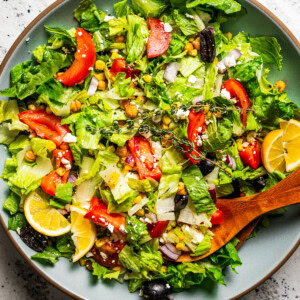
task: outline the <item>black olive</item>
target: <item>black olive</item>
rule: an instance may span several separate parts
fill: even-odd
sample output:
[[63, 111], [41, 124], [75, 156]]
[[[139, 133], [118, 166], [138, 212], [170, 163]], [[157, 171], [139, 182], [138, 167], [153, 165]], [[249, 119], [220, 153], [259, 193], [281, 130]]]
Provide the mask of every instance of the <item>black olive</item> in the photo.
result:
[[211, 160], [212, 160], [216, 159], [216, 153], [214, 152], [208, 152], [206, 155], [207, 158]]
[[179, 212], [181, 210], [185, 208], [188, 202], [188, 196], [186, 195], [176, 195], [175, 200], [175, 212]]
[[205, 176], [212, 172], [215, 167], [215, 165], [211, 162], [207, 160], [201, 160], [197, 165], [199, 168], [203, 176]]
[[257, 192], [258, 191], [259, 191], [264, 188], [268, 179], [268, 175], [263, 175], [265, 176], [261, 176], [251, 181], [251, 183]]
[[46, 238], [41, 234], [34, 230], [31, 226], [27, 225], [20, 230], [20, 237], [25, 244], [32, 249], [38, 252], [43, 252], [48, 245], [48, 242]]
[[172, 289], [171, 287], [166, 280], [162, 279], [154, 279], [156, 280], [148, 281], [144, 282], [141, 291], [145, 299], [152, 300], [167, 300], [171, 294], [172, 293]]
[[204, 62], [211, 63], [213, 62], [216, 56], [216, 50], [214, 34], [212, 32], [209, 28], [206, 28], [200, 32], [200, 52], [201, 58]]
[[234, 189], [234, 191], [230, 194], [221, 198], [225, 199], [232, 199], [240, 197], [240, 189], [239, 185], [238, 180], [235, 180], [231, 183]]

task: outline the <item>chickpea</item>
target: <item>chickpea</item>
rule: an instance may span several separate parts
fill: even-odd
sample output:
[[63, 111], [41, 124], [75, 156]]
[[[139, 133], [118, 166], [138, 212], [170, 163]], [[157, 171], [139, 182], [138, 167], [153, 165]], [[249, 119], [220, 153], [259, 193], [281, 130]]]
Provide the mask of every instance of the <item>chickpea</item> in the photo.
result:
[[197, 56], [198, 53], [196, 49], [193, 50], [189, 51], [188, 50], [188, 54], [191, 56], [195, 56], [193, 57]]
[[126, 106], [125, 111], [126, 115], [131, 118], [135, 118], [136, 117], [138, 113], [138, 109], [137, 109], [136, 105], [132, 104], [130, 104]]
[[196, 38], [193, 42], [193, 45], [196, 50], [200, 50], [200, 37]]
[[166, 134], [168, 135], [163, 136], [165, 137], [161, 139], [161, 142], [162, 146], [166, 147], [170, 146], [172, 142], [170, 138], [170, 135]]
[[97, 89], [98, 88], [100, 90], [105, 90], [106, 88], [106, 82], [102, 80], [101, 79], [98, 83]]
[[72, 112], [76, 112], [80, 110], [82, 105], [81, 104], [78, 100], [75, 100], [74, 102], [73, 100], [70, 107]]
[[286, 87], [286, 83], [284, 81], [280, 80], [281, 81], [277, 81], [274, 85], [274, 87], [278, 89], [279, 93], [283, 93], [285, 91]]
[[34, 104], [30, 104], [28, 107], [29, 110], [36, 110], [36, 106]]
[[116, 154], [121, 157], [126, 157], [127, 155], [127, 147], [125, 146], [121, 147], [118, 147], [116, 151]]
[[52, 114], [52, 111], [48, 105], [46, 108], [46, 113], [48, 114]]
[[63, 167], [59, 167], [61, 168], [56, 169], [56, 173], [60, 176], [61, 176], [61, 177], [65, 175], [66, 171], [67, 170]]
[[64, 142], [60, 145], [60, 149], [63, 150], [68, 150], [69, 148], [69, 144], [65, 142]]
[[32, 152], [34, 151], [30, 150], [26, 152], [24, 157], [27, 162], [34, 162], [36, 159], [36, 155]]
[[121, 100], [120, 103], [121, 108], [125, 110], [126, 106], [130, 104], [130, 101], [128, 100]]
[[148, 83], [152, 82], [152, 76], [150, 75], [145, 75], [144, 77], [144, 81]]
[[125, 38], [122, 34], [121, 36], [118, 36], [114, 38], [114, 41], [117, 43], [124, 43], [125, 42]]
[[185, 45], [184, 50], [189, 52], [190, 51], [194, 50], [193, 44], [189, 42]]

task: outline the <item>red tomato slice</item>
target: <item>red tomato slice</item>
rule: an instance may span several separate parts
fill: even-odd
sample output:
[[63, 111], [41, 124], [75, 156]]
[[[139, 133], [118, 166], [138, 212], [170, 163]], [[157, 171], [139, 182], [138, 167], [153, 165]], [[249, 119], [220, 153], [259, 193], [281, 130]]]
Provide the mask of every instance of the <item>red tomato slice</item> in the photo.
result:
[[151, 239], [152, 238], [157, 238], [161, 237], [163, 233], [164, 233], [168, 226], [169, 222], [170, 221], [159, 221], [155, 223], [154, 224], [154, 225], [150, 232]]
[[54, 170], [42, 179], [41, 186], [44, 191], [50, 195], [54, 197], [55, 195], [56, 188], [57, 184], [63, 184], [67, 182], [67, 177], [68, 179], [69, 172], [66, 172], [64, 176], [62, 177], [57, 174], [55, 170]]
[[255, 143], [250, 144], [241, 151], [239, 153], [241, 159], [244, 165], [245, 166], [249, 166], [253, 168], [253, 169], [257, 169], [260, 164], [260, 155], [259, 142], [257, 141], [253, 142]]
[[126, 73], [126, 78], [130, 78], [128, 77], [134, 78], [139, 75], [140, 75], [141, 71], [137, 70], [134, 69], [126, 65], [126, 60], [124, 59], [115, 59], [109, 72], [115, 76], [118, 74], [116, 73], [122, 72]]
[[251, 103], [248, 95], [246, 91], [241, 84], [237, 81], [233, 79], [228, 79], [223, 85], [223, 86], [226, 90], [230, 92], [231, 97], [235, 97], [238, 101], [236, 105], [243, 109], [242, 111], [241, 118], [242, 123], [246, 128], [247, 122], [247, 110], [244, 110], [251, 107]]
[[147, 57], [150, 58], [156, 57], [161, 55], [167, 51], [170, 45], [171, 37], [171, 33], [165, 31], [163, 21], [162, 23], [159, 19], [155, 19], [151, 17], [148, 17], [147, 20], [148, 27], [150, 31], [150, 33], [147, 44]]
[[90, 73], [93, 67], [96, 60], [96, 49], [93, 40], [87, 31], [79, 27], [76, 32], [77, 44], [77, 50], [75, 54], [75, 59], [73, 63], [69, 69], [61, 75], [59, 75], [56, 79], [64, 84], [68, 86], [72, 86], [79, 83], [87, 77]]
[[67, 125], [60, 125], [61, 119], [53, 114], [48, 114], [43, 110], [29, 110], [18, 114], [20, 121], [21, 121], [29, 126], [31, 130], [35, 131], [38, 136], [45, 139], [52, 140], [59, 147], [63, 141], [64, 136], [70, 131]]
[[224, 222], [224, 219], [223, 214], [221, 210], [218, 210], [214, 212], [211, 218], [211, 221], [210, 221], [213, 226], [216, 225], [220, 224]]
[[154, 178], [152, 179], [159, 180], [161, 177], [161, 172], [158, 166], [154, 165], [157, 164], [155, 159], [149, 142], [143, 137], [133, 137], [128, 143], [129, 149], [136, 163], [140, 179], [145, 179], [149, 177]]
[[112, 225], [114, 231], [122, 230], [122, 228], [125, 229], [125, 219], [126, 218], [121, 215], [116, 213], [108, 214], [107, 210], [107, 206], [105, 203], [94, 197], [92, 200], [91, 205], [87, 213], [84, 217], [97, 224], [98, 225], [102, 226], [109, 229], [112, 229]]

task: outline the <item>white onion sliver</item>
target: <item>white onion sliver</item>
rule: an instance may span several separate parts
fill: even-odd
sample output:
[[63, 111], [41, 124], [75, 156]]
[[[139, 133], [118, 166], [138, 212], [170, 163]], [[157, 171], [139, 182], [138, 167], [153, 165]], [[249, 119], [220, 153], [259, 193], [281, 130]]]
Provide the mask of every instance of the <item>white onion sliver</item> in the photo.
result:
[[226, 158], [226, 162], [229, 168], [233, 169], [231, 170], [236, 170], [236, 163], [234, 158], [229, 155], [227, 155]]
[[170, 243], [167, 243], [166, 246], [169, 250], [175, 254], [180, 255], [181, 255], [181, 251], [177, 250], [175, 246]]
[[167, 257], [172, 260], [176, 261], [179, 257], [179, 255], [172, 252], [173, 251], [168, 250], [170, 249], [165, 245], [161, 247], [160, 248], [159, 250]]
[[195, 97], [192, 102], [193, 104], [194, 105], [195, 105], [200, 102], [203, 101], [204, 97], [201, 95], [202, 96]]
[[130, 216], [134, 215], [137, 211], [141, 209], [149, 200], [147, 197], [144, 197], [141, 201], [129, 209], [128, 214]]
[[98, 85], [99, 80], [94, 76], [93, 76], [91, 80], [90, 85], [88, 90], [88, 94], [89, 96], [93, 96], [96, 93]]
[[172, 63], [167, 64], [164, 74], [164, 78], [167, 82], [172, 83], [174, 83], [179, 69], [180, 68], [180, 64], [176, 62], [172, 62]]

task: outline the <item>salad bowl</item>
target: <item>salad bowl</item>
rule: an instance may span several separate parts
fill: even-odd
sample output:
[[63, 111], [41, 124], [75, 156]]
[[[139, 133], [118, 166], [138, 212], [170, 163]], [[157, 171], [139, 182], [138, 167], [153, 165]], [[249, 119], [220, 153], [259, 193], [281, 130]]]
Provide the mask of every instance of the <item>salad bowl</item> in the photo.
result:
[[[249, 292], [278, 270], [299, 246], [300, 234], [300, 205], [289, 208], [288, 212], [272, 219], [270, 226], [261, 230], [255, 239], [251, 239], [245, 243], [239, 252], [243, 265], [237, 269], [238, 275], [229, 272], [225, 273], [226, 286], [217, 286], [208, 283], [176, 295], [175, 299], [209, 299], [213, 300], [222, 299], [235, 299]], [[240, 1], [247, 13], [236, 20], [232, 20], [224, 25], [224, 32], [231, 32], [235, 34], [244, 31], [253, 36], [264, 35], [275, 36], [282, 47], [283, 63], [283, 70], [279, 73], [272, 69], [269, 78], [272, 83], [279, 77], [288, 83], [287, 95], [300, 106], [300, 88], [299, 84], [300, 78], [299, 68], [300, 56], [300, 44], [284, 24], [265, 8], [254, 0], [250, 1]], [[51, 283], [72, 297], [78, 299], [97, 299], [100, 294], [103, 299], [114, 299], [119, 296], [125, 299], [139, 299], [138, 293], [128, 294], [126, 285], [121, 285], [115, 282], [98, 281], [88, 273], [83, 271], [78, 264], [71, 265], [67, 260], [62, 259], [53, 266], [45, 266], [29, 259], [35, 253], [22, 242], [18, 234], [7, 229], [8, 215], [2, 208], [0, 214], [1, 223], [12, 242], [29, 264]], [[73, 17], [73, 10], [79, 5], [79, 0], [58, 0], [35, 19], [20, 36], [9, 51], [0, 67], [0, 89], [9, 88], [9, 72], [17, 64], [29, 59], [33, 50], [39, 45], [47, 42], [48, 37], [44, 29], [44, 25], [55, 27], [71, 28], [78, 26]], [[113, 14], [113, 4], [118, 1], [108, 1], [94, 0], [95, 4], [100, 8]], [[4, 181], [0, 180], [0, 201], [2, 204], [8, 195], [9, 190]], [[0, 166], [1, 172], [9, 151], [1, 145]]]

